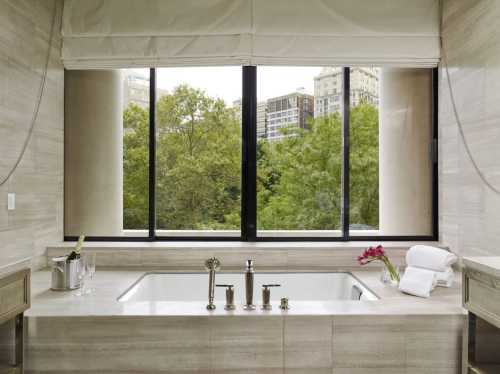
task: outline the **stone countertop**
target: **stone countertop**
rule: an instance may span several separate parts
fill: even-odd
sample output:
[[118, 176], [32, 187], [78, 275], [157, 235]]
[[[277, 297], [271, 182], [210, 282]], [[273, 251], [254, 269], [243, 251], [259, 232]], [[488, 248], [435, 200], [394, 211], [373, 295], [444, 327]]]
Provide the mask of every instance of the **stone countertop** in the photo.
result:
[[220, 304], [215, 311], [206, 311], [206, 300], [198, 302], [118, 302], [117, 298], [131, 286], [147, 270], [97, 270], [92, 286], [96, 292], [80, 297], [76, 295], [76, 291], [59, 292], [50, 290], [51, 273], [47, 269], [32, 273], [32, 306], [24, 315], [31, 317], [66, 316], [157, 316], [161, 315], [182, 316], [236, 315], [241, 316], [276, 315], [439, 315], [460, 315], [464, 313], [461, 303], [461, 294], [460, 275], [456, 274], [456, 281], [451, 288], [436, 287], [429, 300], [403, 294], [392, 286], [382, 284], [379, 279], [380, 270], [363, 270], [351, 272], [381, 299], [373, 301], [337, 301], [297, 302], [290, 300], [292, 308], [288, 311], [284, 312], [275, 307], [270, 311], [257, 310], [249, 312], [239, 306], [233, 311], [225, 311]]
[[490, 275], [496, 277], [500, 278], [500, 256], [477, 256], [475, 257], [463, 257], [463, 263], [465, 267], [473, 269]]

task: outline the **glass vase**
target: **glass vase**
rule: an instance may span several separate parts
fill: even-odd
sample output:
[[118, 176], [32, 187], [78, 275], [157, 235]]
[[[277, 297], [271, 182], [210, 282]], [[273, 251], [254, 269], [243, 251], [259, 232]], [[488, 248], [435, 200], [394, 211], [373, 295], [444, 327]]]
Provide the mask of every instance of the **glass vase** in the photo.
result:
[[[381, 282], [385, 284], [397, 286], [399, 284], [399, 280], [396, 277], [392, 276], [391, 278], [391, 274], [390, 272], [386, 266], [382, 266], [380, 278]], [[397, 274], [401, 277], [401, 273], [399, 267], [400, 266], [393, 266], [394, 269]]]

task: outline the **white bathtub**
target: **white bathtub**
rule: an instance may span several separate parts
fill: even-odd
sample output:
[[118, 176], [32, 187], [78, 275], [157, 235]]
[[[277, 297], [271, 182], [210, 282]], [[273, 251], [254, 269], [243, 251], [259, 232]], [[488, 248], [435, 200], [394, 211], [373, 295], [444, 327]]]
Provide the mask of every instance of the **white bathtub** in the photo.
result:
[[[254, 290], [254, 302], [261, 304], [262, 299], [261, 292], [262, 285], [268, 283], [279, 284], [282, 286], [271, 289], [271, 301], [278, 302], [281, 297], [287, 297], [292, 301], [322, 301], [345, 300], [378, 300], [377, 296], [368, 289], [351, 274], [342, 272], [316, 273], [255, 273]], [[208, 293], [208, 273], [146, 273], [117, 299], [121, 302], [186, 301], [206, 301]], [[244, 300], [244, 273], [216, 273], [216, 284], [233, 284], [235, 289], [235, 304], [242, 304]], [[225, 303], [225, 288], [215, 288], [215, 303]]]

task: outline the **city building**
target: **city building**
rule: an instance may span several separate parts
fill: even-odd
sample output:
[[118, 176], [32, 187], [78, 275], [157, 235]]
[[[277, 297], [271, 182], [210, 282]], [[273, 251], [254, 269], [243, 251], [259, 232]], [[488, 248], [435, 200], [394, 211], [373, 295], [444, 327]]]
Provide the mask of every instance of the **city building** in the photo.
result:
[[[266, 117], [267, 109], [267, 101], [262, 101], [257, 103], [257, 138], [263, 139], [267, 137], [267, 115]], [[233, 101], [233, 108], [235, 108], [237, 118], [238, 118], [241, 123], [242, 104], [241, 99]]]
[[[324, 67], [319, 75], [314, 78], [314, 86], [315, 108], [314, 117], [326, 116], [341, 110], [342, 100], [342, 88], [343, 84], [341, 67]], [[379, 90], [379, 73], [378, 68], [353, 67], [351, 70], [350, 89], [351, 87], [350, 100], [351, 108], [363, 102], [378, 106]]]
[[[149, 108], [149, 76], [137, 71], [128, 69], [130, 70], [124, 70], [123, 77], [123, 104], [125, 108], [132, 102], [142, 108]], [[169, 93], [166, 89], [157, 88], [157, 99]]]
[[125, 108], [131, 103], [135, 103], [142, 108], [146, 108], [149, 107], [149, 76], [144, 75], [139, 72], [132, 70], [125, 70], [123, 80], [123, 104]]
[[257, 138], [258, 138], [262, 139], [267, 138], [267, 103], [266, 101], [262, 101], [257, 103]]
[[313, 117], [314, 113], [314, 96], [303, 93], [301, 89], [293, 93], [279, 97], [273, 98], [267, 100], [267, 131], [266, 138], [270, 140], [278, 140], [290, 136], [294, 134], [284, 134], [284, 129], [303, 128], [307, 128], [307, 121]]

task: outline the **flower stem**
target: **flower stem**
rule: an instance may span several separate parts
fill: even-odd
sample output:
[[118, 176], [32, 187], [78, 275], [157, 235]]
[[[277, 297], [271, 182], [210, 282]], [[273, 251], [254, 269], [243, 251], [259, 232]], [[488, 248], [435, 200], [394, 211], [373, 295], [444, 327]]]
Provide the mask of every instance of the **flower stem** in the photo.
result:
[[390, 275], [391, 280], [394, 281], [398, 282], [400, 281], [400, 277], [398, 272], [394, 266], [386, 256], [385, 255], [382, 259], [383, 264], [384, 263], [388, 270]]

